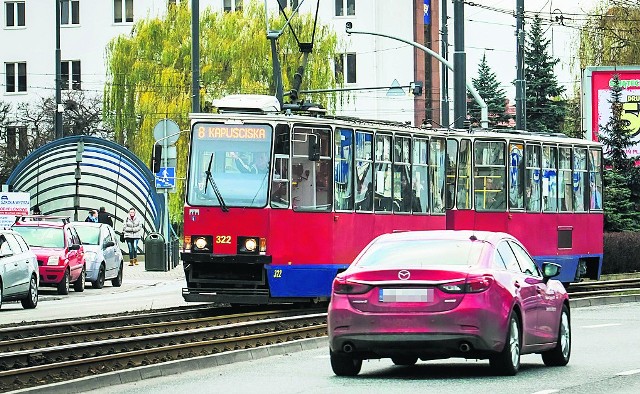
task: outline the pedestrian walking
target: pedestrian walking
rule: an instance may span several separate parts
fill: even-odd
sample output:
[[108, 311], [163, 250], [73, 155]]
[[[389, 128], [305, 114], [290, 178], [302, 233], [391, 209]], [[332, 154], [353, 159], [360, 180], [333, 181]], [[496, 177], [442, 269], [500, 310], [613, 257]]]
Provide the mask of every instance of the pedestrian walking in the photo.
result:
[[106, 211], [105, 207], [100, 207], [99, 210], [97, 218], [98, 218], [98, 223], [102, 223], [107, 224], [113, 227], [114, 225], [113, 221], [110, 216]]
[[34, 205], [32, 209], [32, 214], [35, 215], [42, 215], [41, 209], [40, 209], [39, 205]]
[[85, 222], [91, 222], [98, 223], [98, 212], [95, 210], [90, 210], [89, 213], [88, 217], [85, 220]]
[[141, 219], [138, 217], [134, 208], [130, 208], [129, 213], [124, 222], [123, 229], [123, 235], [128, 247], [130, 261], [129, 266], [137, 265], [137, 243], [142, 238], [143, 230]]

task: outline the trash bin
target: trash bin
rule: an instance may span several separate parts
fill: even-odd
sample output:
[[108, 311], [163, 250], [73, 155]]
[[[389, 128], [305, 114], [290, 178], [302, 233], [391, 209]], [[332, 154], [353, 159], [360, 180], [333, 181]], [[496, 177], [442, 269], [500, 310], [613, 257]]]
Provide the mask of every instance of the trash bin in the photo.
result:
[[145, 271], [168, 271], [166, 258], [165, 241], [163, 235], [159, 233], [150, 233], [144, 241], [145, 251]]

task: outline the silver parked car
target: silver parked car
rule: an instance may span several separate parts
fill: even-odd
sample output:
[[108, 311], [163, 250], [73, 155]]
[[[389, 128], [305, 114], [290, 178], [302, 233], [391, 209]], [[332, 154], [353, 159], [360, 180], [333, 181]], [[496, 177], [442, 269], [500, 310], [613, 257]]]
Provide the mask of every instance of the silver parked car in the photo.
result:
[[14, 300], [20, 300], [24, 309], [32, 309], [36, 307], [38, 302], [39, 270], [36, 256], [22, 237], [22, 236], [11, 230], [0, 230], [0, 308], [3, 301]]
[[115, 232], [111, 226], [103, 223], [85, 222], [73, 222], [74, 227], [79, 235], [85, 250], [86, 276], [86, 281], [91, 282], [93, 288], [103, 288], [105, 280], [111, 280], [113, 287], [121, 287], [123, 276], [123, 255]]

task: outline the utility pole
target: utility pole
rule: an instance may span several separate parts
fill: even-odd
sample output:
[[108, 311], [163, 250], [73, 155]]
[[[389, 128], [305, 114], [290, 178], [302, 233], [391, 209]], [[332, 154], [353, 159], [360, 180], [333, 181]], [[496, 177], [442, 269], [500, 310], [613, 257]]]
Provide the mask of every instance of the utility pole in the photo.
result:
[[55, 0], [56, 6], [55, 5], [56, 21], [56, 32], [55, 69], [56, 75], [55, 79], [56, 93], [55, 122], [55, 138], [58, 139], [63, 137], [62, 113], [61, 90], [61, 61], [60, 38], [60, 23], [61, 25], [60, 16], [61, 13], [60, 8], [60, 0]]
[[[448, 75], [449, 71], [446, 64], [442, 63], [441, 66], [442, 81], [441, 92], [441, 124], [445, 127], [449, 127], [450, 123], [449, 118], [449, 108], [448, 85], [449, 80]], [[448, 60], [448, 17], [447, 12], [448, 4], [448, 0], [442, 0], [441, 3], [441, 55], [443, 59]]]
[[192, 112], [195, 113], [201, 112], [200, 103], [199, 62], [200, 58], [199, 51], [199, 0], [191, 0], [191, 8], [192, 12], [191, 19], [192, 52], [191, 60], [192, 82]]
[[464, 0], [454, 0], [454, 127], [459, 129], [464, 128], [464, 124], [467, 114], [466, 100], [467, 96], [466, 91], [466, 54], [464, 50]]
[[524, 73], [524, 45], [525, 41], [524, 22], [524, 0], [516, 0], [516, 14], [517, 22], [516, 26], [517, 48], [517, 74], [515, 83], [516, 91], [516, 129], [522, 130], [526, 130], [526, 95], [526, 85]]

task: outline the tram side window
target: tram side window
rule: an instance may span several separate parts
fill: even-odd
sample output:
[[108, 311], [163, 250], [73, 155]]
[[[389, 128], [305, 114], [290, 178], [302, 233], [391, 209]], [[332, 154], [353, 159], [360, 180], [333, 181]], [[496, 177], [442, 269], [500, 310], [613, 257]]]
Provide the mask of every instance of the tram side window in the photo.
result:
[[456, 188], [457, 165], [458, 153], [458, 143], [456, 139], [447, 140], [447, 153], [446, 176], [446, 184], [445, 205], [446, 209], [450, 209], [455, 206]]
[[352, 157], [353, 149], [353, 130], [347, 129], [336, 129], [335, 134], [335, 167], [334, 171], [335, 187], [335, 210], [352, 210], [354, 202], [353, 193], [353, 161]]
[[471, 209], [471, 141], [466, 139], [465, 139], [460, 141], [460, 147], [458, 171], [457, 196], [457, 209]]
[[431, 195], [431, 203], [432, 213], [444, 213], [445, 209], [444, 203], [445, 199], [445, 170], [446, 148], [446, 141], [441, 138], [434, 138], [429, 141], [429, 176]]
[[571, 174], [571, 147], [560, 147], [559, 149], [558, 184], [558, 206], [560, 211], [565, 212], [569, 212], [573, 210], [573, 184]]
[[557, 148], [555, 147], [545, 145], [542, 149], [542, 209], [546, 212], [553, 212], [557, 211]]
[[477, 211], [502, 211], [506, 209], [505, 174], [506, 164], [504, 152], [506, 144], [501, 141], [476, 141], [474, 150], [475, 164], [474, 187], [475, 207]]
[[541, 147], [538, 145], [526, 145], [525, 150], [526, 171], [525, 180], [525, 198], [526, 210], [529, 212], [539, 212], [541, 207], [541, 160], [540, 156], [541, 152]]
[[589, 193], [587, 192], [589, 187], [587, 168], [587, 148], [574, 148], [574, 168], [573, 179], [574, 201], [574, 212], [585, 212], [589, 205]]
[[412, 205], [411, 170], [410, 169], [410, 137], [396, 136], [394, 140], [394, 148], [393, 183], [393, 212], [410, 213]]
[[602, 185], [601, 162], [602, 152], [599, 150], [589, 150], [589, 162], [590, 208], [592, 210], [599, 210], [603, 209], [602, 190]]
[[[306, 211], [319, 212], [331, 211], [333, 198], [331, 174], [332, 163], [330, 154], [331, 150], [331, 131], [327, 128], [296, 126], [293, 131], [293, 150], [291, 172], [291, 200], [294, 211]], [[319, 160], [312, 160], [310, 144], [316, 144], [319, 150]]]
[[391, 149], [392, 135], [376, 134], [375, 157], [375, 180], [374, 207], [375, 211], [384, 212], [391, 212], [392, 208], [392, 189], [391, 168]]
[[521, 142], [512, 142], [509, 146], [509, 199], [510, 209], [524, 209], [524, 185], [525, 173], [524, 164], [525, 164], [523, 155], [524, 153], [524, 144]]
[[373, 134], [359, 131], [356, 134], [355, 155], [356, 159], [355, 166], [355, 185], [356, 189], [355, 194], [355, 207], [356, 211], [360, 211], [371, 212], [373, 207]]
[[288, 208], [290, 200], [290, 180], [289, 167], [290, 159], [289, 155], [290, 151], [290, 139], [289, 126], [285, 124], [278, 124], [275, 129], [274, 146], [274, 155], [271, 190], [271, 208]]
[[428, 213], [429, 209], [429, 188], [428, 175], [429, 171], [428, 162], [428, 139], [417, 138], [413, 140], [412, 175], [413, 183], [412, 181], [413, 205], [413, 213]]

